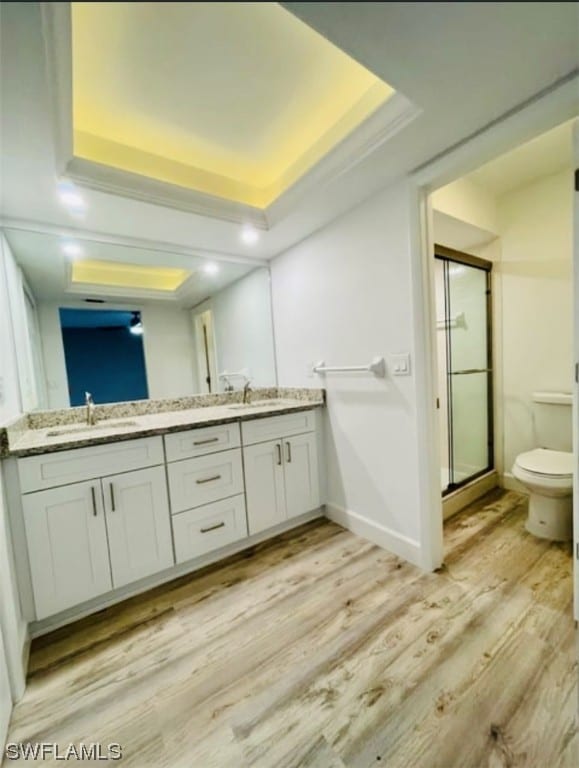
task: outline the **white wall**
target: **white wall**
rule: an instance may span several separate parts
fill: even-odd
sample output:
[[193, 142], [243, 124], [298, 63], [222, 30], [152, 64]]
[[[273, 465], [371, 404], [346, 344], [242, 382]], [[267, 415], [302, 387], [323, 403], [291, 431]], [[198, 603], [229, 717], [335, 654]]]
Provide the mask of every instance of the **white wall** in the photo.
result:
[[[11, 710], [11, 702], [23, 693], [24, 672], [22, 668], [23, 648], [26, 638], [26, 626], [21, 614], [14, 574], [12, 546], [7, 507], [4, 492], [2, 472], [0, 470], [0, 633], [2, 637], [0, 652], [0, 744], [3, 743], [7, 715]], [[21, 402], [14, 329], [14, 318], [10, 308], [8, 274], [13, 274], [16, 267], [5, 240], [1, 236], [0, 241], [0, 424], [7, 424], [21, 413]], [[6, 685], [3, 668], [7, 662], [10, 675], [10, 690]]]
[[415, 376], [379, 379], [367, 374], [337, 374], [309, 379], [306, 366], [322, 358], [328, 365], [368, 363], [374, 356], [413, 351], [414, 326], [411, 275], [409, 197], [405, 183], [386, 190], [275, 259], [271, 263], [273, 307], [279, 386], [326, 386], [327, 394], [326, 442], [328, 477], [328, 510], [335, 518], [416, 563], [419, 559], [420, 517]]
[[[494, 196], [470, 179], [465, 177], [457, 180], [435, 191], [431, 197], [432, 206], [436, 210], [454, 219], [488, 232], [496, 233], [498, 229], [498, 217], [496, 203]], [[453, 246], [449, 244], [449, 247], [461, 247]]]
[[9, 289], [8, 275], [14, 272], [16, 266], [5, 237], [0, 234], [0, 424], [6, 423], [21, 412], [21, 402], [14, 332], [14, 319], [11, 311]]
[[276, 385], [275, 360], [269, 270], [260, 267], [221, 291], [212, 298], [210, 304], [213, 314], [218, 372], [248, 370], [254, 387], [268, 387]]
[[[194, 394], [197, 390], [193, 349], [193, 335], [188, 311], [171, 305], [151, 303], [140, 307], [107, 305], [106, 309], [136, 309], [140, 311], [144, 328], [143, 341], [149, 393], [149, 398], [170, 398]], [[39, 303], [38, 311], [45, 372], [47, 381], [48, 408], [66, 408], [70, 406], [63, 344], [59, 315], [59, 306], [85, 306], [66, 302], [58, 303]]]
[[[536, 426], [532, 392], [538, 390], [573, 391], [572, 323], [572, 215], [573, 195], [571, 172], [565, 171], [539, 180], [498, 199], [502, 246], [502, 258], [499, 265], [502, 293], [503, 337], [504, 465], [507, 476], [518, 453], [539, 446], [542, 441]], [[561, 448], [571, 450], [571, 412], [567, 407], [568, 428], [562, 438]]]
[[3, 753], [12, 707], [12, 700], [4, 646], [2, 632], [0, 627], [0, 754]]
[[148, 304], [141, 309], [144, 330], [143, 339], [149, 391], [149, 397], [153, 399], [179, 397], [193, 394], [197, 392], [194, 356], [194, 341], [189, 311], [181, 308], [158, 304]]
[[27, 312], [27, 300], [25, 294], [26, 287], [24, 277], [11, 251], [9, 244], [3, 234], [0, 233], [4, 255], [4, 269], [14, 342], [17, 353], [17, 369], [20, 403], [24, 412], [37, 408], [39, 404], [39, 389], [37, 385], [37, 375], [32, 346], [32, 336], [29, 322], [35, 320], [35, 310], [33, 306]]

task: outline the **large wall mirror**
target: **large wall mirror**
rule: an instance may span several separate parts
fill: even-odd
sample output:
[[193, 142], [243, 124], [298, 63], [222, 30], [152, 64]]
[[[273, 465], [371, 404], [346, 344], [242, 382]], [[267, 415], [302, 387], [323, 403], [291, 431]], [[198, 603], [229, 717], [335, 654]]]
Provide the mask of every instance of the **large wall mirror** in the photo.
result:
[[120, 244], [5, 227], [2, 233], [11, 317], [18, 346], [18, 365], [23, 410], [63, 408], [82, 404], [88, 390], [97, 404], [149, 398], [173, 398], [202, 393], [215, 393], [242, 386], [249, 379], [253, 388], [276, 386], [275, 361], [269, 268], [235, 261], [223, 261]]

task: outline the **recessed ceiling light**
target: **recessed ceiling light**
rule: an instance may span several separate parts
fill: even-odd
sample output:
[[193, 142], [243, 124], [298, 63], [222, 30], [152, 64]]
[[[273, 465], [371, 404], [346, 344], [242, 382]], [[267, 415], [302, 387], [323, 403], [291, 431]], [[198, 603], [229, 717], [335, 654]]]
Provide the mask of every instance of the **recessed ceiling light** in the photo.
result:
[[69, 240], [63, 242], [61, 247], [64, 254], [70, 258], [74, 259], [79, 258], [82, 254], [83, 250], [80, 244], [75, 241]]
[[241, 231], [241, 238], [243, 242], [249, 245], [255, 244], [259, 239], [259, 233], [257, 229], [251, 225], [244, 225]]
[[86, 205], [83, 198], [73, 183], [69, 181], [62, 181], [58, 183], [58, 193], [61, 203], [73, 214], [83, 214], [86, 210]]
[[217, 274], [219, 271], [219, 265], [214, 262], [208, 262], [203, 266], [203, 270], [206, 274], [213, 275]]

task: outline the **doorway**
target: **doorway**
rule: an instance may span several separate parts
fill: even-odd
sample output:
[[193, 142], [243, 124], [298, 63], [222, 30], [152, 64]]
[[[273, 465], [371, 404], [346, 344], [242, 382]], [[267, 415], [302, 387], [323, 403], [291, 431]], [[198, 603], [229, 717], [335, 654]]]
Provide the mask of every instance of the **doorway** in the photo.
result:
[[84, 405], [86, 392], [91, 392], [95, 403], [110, 403], [144, 399], [148, 399], [148, 391], [143, 342], [143, 328], [140, 312], [134, 311], [100, 310], [60, 308], [59, 312], [65, 360], [70, 403], [71, 407]]
[[195, 345], [197, 358], [198, 382], [199, 392], [203, 394], [218, 392], [218, 378], [216, 361], [213, 316], [211, 309], [206, 309], [193, 315], [195, 338]]
[[492, 311], [491, 278], [492, 262], [436, 244], [435, 249], [435, 279], [438, 370], [439, 374], [437, 403], [440, 421], [441, 487], [444, 496], [494, 469], [493, 415]]

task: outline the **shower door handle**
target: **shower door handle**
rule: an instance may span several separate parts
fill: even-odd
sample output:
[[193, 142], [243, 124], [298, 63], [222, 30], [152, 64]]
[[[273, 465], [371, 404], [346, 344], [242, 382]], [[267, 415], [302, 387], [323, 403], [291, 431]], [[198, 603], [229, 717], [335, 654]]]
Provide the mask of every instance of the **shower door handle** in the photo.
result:
[[455, 371], [450, 371], [448, 375], [464, 375], [478, 373], [488, 373], [492, 372], [492, 368], [475, 368], [471, 369], [466, 369]]

